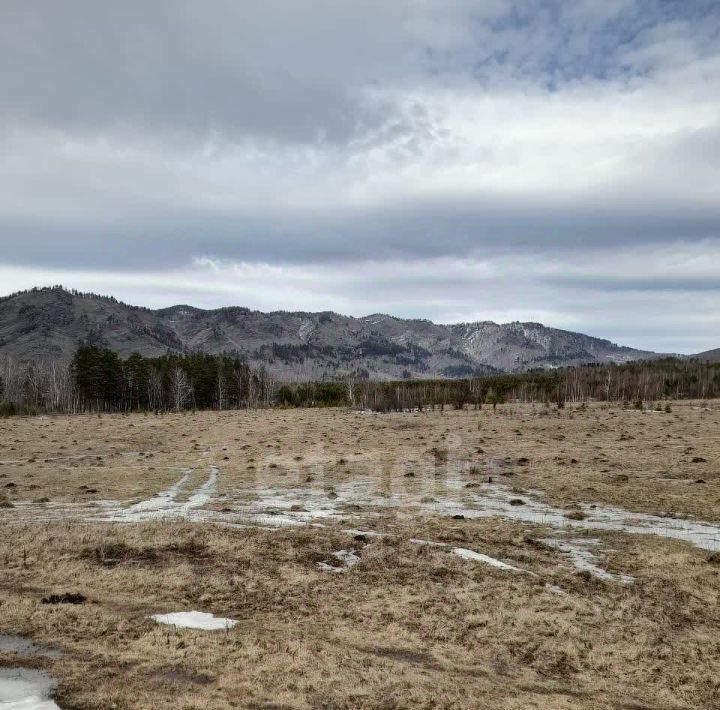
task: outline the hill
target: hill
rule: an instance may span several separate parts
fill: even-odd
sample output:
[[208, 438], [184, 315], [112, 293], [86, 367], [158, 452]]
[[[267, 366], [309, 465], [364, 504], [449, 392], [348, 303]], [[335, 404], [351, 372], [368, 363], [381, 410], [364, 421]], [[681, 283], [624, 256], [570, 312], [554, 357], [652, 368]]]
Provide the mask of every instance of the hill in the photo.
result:
[[278, 378], [303, 380], [350, 372], [376, 379], [454, 377], [574, 365], [595, 362], [624, 362], [652, 357], [656, 354], [621, 346], [604, 339], [529, 323], [498, 324], [490, 321], [445, 325], [417, 319], [402, 319], [381, 313], [355, 319], [332, 312], [259, 312], [236, 306], [205, 311], [185, 304], [157, 310], [127, 305], [109, 297], [71, 292], [60, 287], [34, 289], [0, 298], [0, 351], [22, 359], [51, 357], [61, 359], [70, 358], [79, 344], [92, 344], [114, 350], [124, 356], [136, 352], [149, 356], [175, 352], [237, 353], [253, 365], [265, 364]]
[[698, 359], [705, 361], [712, 362], [720, 362], [720, 348], [716, 348], [711, 350], [705, 351], [692, 356], [693, 358]]

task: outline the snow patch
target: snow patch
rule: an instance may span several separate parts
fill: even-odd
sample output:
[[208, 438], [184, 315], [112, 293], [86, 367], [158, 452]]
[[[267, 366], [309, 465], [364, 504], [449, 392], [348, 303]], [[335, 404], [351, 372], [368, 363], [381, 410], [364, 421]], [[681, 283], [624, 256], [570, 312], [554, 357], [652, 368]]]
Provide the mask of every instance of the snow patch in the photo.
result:
[[635, 581], [632, 576], [621, 574], [615, 574], [603, 569], [597, 565], [597, 559], [591, 548], [599, 546], [600, 541], [596, 539], [578, 538], [560, 540], [555, 538], [548, 538], [541, 541], [547, 545], [555, 549], [568, 558], [576, 569], [587, 572], [599, 579], [627, 584], [631, 584]]
[[720, 550], [720, 525], [704, 522], [631, 512], [618, 507], [587, 503], [580, 505], [584, 518], [579, 520], [568, 517], [563, 509], [553, 507], [539, 500], [540, 492], [528, 490], [523, 496], [524, 505], [513, 505], [511, 501], [519, 497], [509, 487], [501, 484], [487, 484], [481, 493], [470, 495], [466, 502], [446, 498], [427, 504], [426, 509], [439, 514], [450, 515], [462, 514], [467, 518], [497, 517], [550, 526], [562, 530], [569, 528], [614, 531], [632, 534], [649, 534], [688, 542], [701, 549], [713, 551]]
[[207, 481], [190, 496], [186, 502], [180, 506], [181, 513], [186, 513], [193, 509], [201, 507], [208, 503], [215, 494], [217, 485], [217, 481], [219, 473], [216, 466], [210, 466], [209, 476]]
[[451, 552], [461, 558], [467, 560], [480, 562], [502, 570], [509, 571], [531, 574], [533, 573], [503, 562], [497, 559], [481, 553], [465, 548], [452, 548]]
[[[450, 549], [451, 553], [465, 560], [479, 562], [507, 571], [511, 571], [523, 573], [533, 576], [537, 576], [533, 572], [519, 568], [487, 555], [465, 548], [459, 548], [455, 547]], [[442, 547], [446, 548], [451, 546], [445, 543], [431, 541], [422, 539], [413, 538], [409, 541], [414, 544], [433, 547]]]
[[337, 573], [344, 573], [356, 565], [361, 560], [354, 552], [354, 550], [340, 550], [332, 553], [332, 557], [340, 563], [340, 566], [325, 562], [321, 562], [317, 563], [317, 566], [321, 571]]
[[0, 669], [0, 710], [60, 710], [57, 704], [48, 698], [54, 686], [54, 682], [44, 673], [40, 671], [22, 668]]
[[305, 319], [301, 324], [298, 330], [298, 338], [304, 342], [308, 342], [310, 336], [316, 328], [316, 325], [314, 321], [309, 319]]
[[193, 470], [186, 470], [178, 481], [164, 491], [158, 493], [150, 499], [142, 501], [127, 508], [121, 513], [129, 517], [145, 515], [172, 509], [176, 506], [175, 500], [191, 475]]
[[191, 494], [186, 502], [178, 502], [177, 498], [192, 474], [192, 470], [185, 471], [180, 479], [168, 489], [157, 494], [149, 499], [135, 504], [127, 508], [112, 509], [102, 515], [96, 516], [98, 520], [116, 522], [139, 522], [155, 520], [178, 518], [192, 519], [193, 513], [210, 501], [215, 495], [219, 473], [217, 467], [211, 465], [207, 481]]
[[225, 630], [233, 628], [238, 622], [228, 618], [216, 617], [211, 613], [207, 613], [196, 611], [188, 612], [177, 612], [165, 614], [157, 614], [150, 617], [158, 623], [176, 626], [176, 627], [211, 631], [214, 630]]
[[566, 592], [561, 588], [559, 586], [548, 583], [545, 583], [544, 588], [547, 591], [553, 594], [560, 596], [566, 596]]

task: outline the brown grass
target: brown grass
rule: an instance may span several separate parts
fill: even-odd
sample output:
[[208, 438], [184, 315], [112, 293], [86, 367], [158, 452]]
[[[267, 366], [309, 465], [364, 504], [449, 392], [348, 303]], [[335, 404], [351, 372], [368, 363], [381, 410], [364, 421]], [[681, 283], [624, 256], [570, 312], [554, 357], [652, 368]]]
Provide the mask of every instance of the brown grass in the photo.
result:
[[[192, 483], [201, 484], [208, 463], [220, 466], [220, 493], [228, 497], [212, 507], [231, 506], [257, 485], [318, 486], [332, 496], [334, 487], [357, 477], [371, 477], [377, 491], [396, 493], [421, 487], [427, 497], [441, 497], [445, 479], [460, 465], [482, 483], [487, 456], [499, 459], [490, 475], [523, 491], [538, 489], [566, 511], [578, 511], [579, 502], [596, 501], [652, 513], [671, 511], [709, 520], [720, 518], [720, 408], [673, 402], [672, 413], [643, 413], [593, 406], [584, 411], [504, 405], [498, 411], [426, 413], [419, 415], [359, 415], [342, 411], [286, 411], [12, 419], [0, 421], [0, 459], [21, 461], [0, 465], [0, 489], [16, 507], [0, 510], [0, 632], [22, 634], [63, 651], [59, 658], [30, 660], [0, 653], [0, 665], [41, 665], [59, 680], [58, 703], [67, 710], [245, 708], [349, 709], [353, 708], [720, 708], [720, 652], [718, 646], [720, 567], [711, 553], [656, 537], [603, 534], [603, 566], [637, 577], [633, 586], [602, 582], [573, 570], [557, 552], [542, 545], [543, 528], [499, 519], [460, 520], [420, 514], [414, 509], [347, 510], [347, 519], [320, 527], [234, 529], [176, 521], [125, 525], [82, 522], [23, 522], [17, 515], [21, 502], [46, 497], [53, 503], [146, 498], [176, 481], [182, 469], [194, 468]], [[209, 633], [159, 626], [148, 618], [150, 614], [191, 609], [208, 611], [240, 621], [230, 632]], [[478, 550], [533, 572], [538, 576], [510, 573], [457, 558], [444, 548], [411, 544], [414, 537]], [[346, 574], [323, 573], [315, 565], [337, 550], [354, 548], [362, 561]], [[42, 596], [79, 591], [89, 599], [81, 605], [41, 604]], [[385, 536], [356, 538], [341, 531], [344, 526], [381, 531]], [[544, 584], [560, 585], [565, 595], [552, 594]]]

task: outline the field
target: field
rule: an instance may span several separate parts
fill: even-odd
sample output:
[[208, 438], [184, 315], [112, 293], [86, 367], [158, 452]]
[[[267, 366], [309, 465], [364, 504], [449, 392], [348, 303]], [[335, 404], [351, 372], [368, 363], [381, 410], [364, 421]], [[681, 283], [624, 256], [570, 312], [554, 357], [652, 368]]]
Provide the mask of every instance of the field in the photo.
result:
[[[15, 418], [0, 420], [0, 634], [17, 635], [58, 652], [50, 655], [0, 645], [0, 667], [43, 669], [57, 681], [53, 699], [63, 710], [251, 708], [257, 709], [452, 708], [720, 708], [720, 402], [673, 402], [667, 411], [623, 409], [618, 405], [556, 408], [509, 404], [478, 410], [387, 414], [315, 409]], [[214, 632], [158, 624], [151, 615], [196, 610], [238, 621], [234, 627]], [[42, 603], [50, 594], [83, 594], [84, 603]]]

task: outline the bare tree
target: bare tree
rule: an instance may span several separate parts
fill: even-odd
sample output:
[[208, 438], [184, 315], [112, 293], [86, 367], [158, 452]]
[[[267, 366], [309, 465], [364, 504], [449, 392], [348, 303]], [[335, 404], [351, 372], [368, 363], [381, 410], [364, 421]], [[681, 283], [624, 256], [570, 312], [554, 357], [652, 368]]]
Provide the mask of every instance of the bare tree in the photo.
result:
[[610, 402], [610, 394], [612, 383], [612, 371], [610, 367], [608, 367], [606, 376], [605, 387], [605, 397], [606, 401]]
[[69, 363], [51, 360], [48, 367], [48, 392], [49, 400], [45, 406], [52, 411], [70, 411], [72, 408], [73, 394], [73, 383], [71, 369]]
[[172, 404], [175, 411], [181, 411], [190, 399], [192, 394], [192, 386], [186, 373], [182, 367], [176, 366], [171, 373], [170, 384], [170, 395]]
[[347, 392], [347, 397], [348, 403], [351, 408], [354, 408], [356, 403], [355, 392], [355, 379], [352, 375], [348, 375], [345, 379], [345, 384]]
[[222, 369], [218, 369], [216, 383], [216, 390], [218, 406], [219, 411], [225, 409], [226, 391], [226, 382], [225, 377], [221, 370]]

